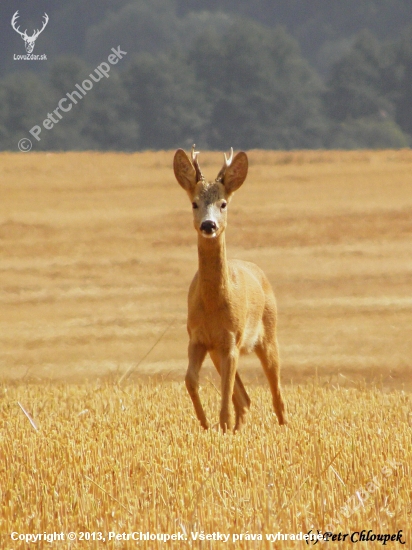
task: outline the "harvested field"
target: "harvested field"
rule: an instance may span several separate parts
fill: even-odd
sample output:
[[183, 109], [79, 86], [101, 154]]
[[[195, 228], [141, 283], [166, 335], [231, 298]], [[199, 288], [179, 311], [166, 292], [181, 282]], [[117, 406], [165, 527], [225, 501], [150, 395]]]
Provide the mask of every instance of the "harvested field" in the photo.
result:
[[[293, 534], [313, 530], [349, 533], [372, 529], [374, 533], [397, 533], [401, 529], [406, 546], [390, 543], [388, 547], [411, 548], [412, 503], [411, 499], [412, 431], [411, 396], [398, 391], [387, 393], [371, 388], [332, 388], [319, 385], [287, 386], [284, 391], [291, 419], [289, 426], [280, 428], [272, 411], [267, 386], [253, 385], [249, 389], [253, 404], [245, 429], [234, 436], [225, 436], [213, 429], [205, 433], [198, 425], [183, 383], [164, 381], [159, 377], [135, 382], [121, 388], [109, 382], [78, 385], [61, 383], [3, 387], [1, 406], [2, 457], [0, 475], [2, 498], [0, 526], [2, 548], [50, 548], [45, 542], [29, 545], [10, 542], [10, 533], [100, 532], [106, 541], [53, 542], [53, 548], [218, 548], [307, 548], [305, 542], [267, 541], [265, 537], [279, 533]], [[163, 542], [109, 541], [110, 533], [180, 534], [188, 540]], [[206, 381], [201, 396], [207, 410], [218, 420], [219, 397], [211, 381]], [[194, 540], [195, 533], [223, 533], [230, 536], [228, 543]], [[247, 533], [262, 536], [263, 540], [234, 540], [233, 536]], [[16, 402], [29, 409], [36, 423], [36, 432]], [[346, 540], [338, 548], [353, 548], [353, 543]], [[382, 547], [382, 543], [368, 543], [368, 548]]]
[[[1, 548], [28, 548], [28, 543], [10, 540], [10, 533], [97, 532], [188, 533], [188, 542], [167, 542], [169, 548], [306, 548], [305, 542], [266, 542], [266, 534], [321, 530], [332, 524], [337, 534], [372, 529], [376, 534], [403, 531], [406, 549], [412, 545], [412, 395], [412, 151], [368, 152], [249, 152], [250, 174], [230, 205], [227, 245], [229, 256], [259, 263], [272, 282], [278, 302], [282, 378], [290, 419], [288, 428], [279, 428], [270, 407], [269, 390], [255, 356], [241, 358], [240, 370], [250, 390], [252, 405], [246, 429], [235, 437], [200, 431], [182, 381], [186, 365], [186, 294], [198, 260], [189, 201], [174, 179], [171, 164], [174, 152], [149, 152], [136, 154], [64, 153], [1, 154], [0, 246], [1, 250], [0, 329], [0, 432]], [[208, 359], [204, 367], [202, 399], [212, 421], [217, 423], [219, 402], [218, 379]], [[261, 534], [265, 541], [193, 541], [190, 532]], [[55, 548], [134, 548], [137, 542], [108, 541], [52, 543]], [[206, 177], [213, 178], [221, 165], [221, 154], [204, 152], [200, 158]], [[165, 547], [165, 542], [138, 543], [147, 548]], [[50, 548], [48, 541], [39, 541], [36, 548]], [[342, 548], [354, 546], [346, 541], [337, 544]]]
[[[133, 154], [84, 153], [46, 154], [3, 154], [0, 172], [3, 199], [0, 205], [0, 236], [2, 279], [0, 321], [1, 375], [18, 379], [24, 376], [46, 379], [91, 378], [109, 373], [121, 374], [133, 366], [171, 323], [167, 333], [140, 367], [139, 372], [183, 372], [186, 366], [186, 293], [197, 264], [196, 235], [192, 227], [190, 205], [174, 179], [171, 168], [172, 152]], [[264, 269], [275, 288], [279, 310], [279, 329], [284, 381], [299, 381], [316, 373], [336, 378], [341, 373], [397, 385], [410, 384], [412, 345], [410, 330], [412, 315], [412, 152], [321, 152], [277, 153], [256, 151], [249, 154], [251, 163], [248, 179], [231, 203], [227, 239], [229, 256], [254, 261]], [[214, 177], [221, 163], [221, 154], [203, 153], [202, 166], [207, 176]], [[243, 367], [253, 367], [252, 376], [261, 372], [254, 358], [242, 360]]]

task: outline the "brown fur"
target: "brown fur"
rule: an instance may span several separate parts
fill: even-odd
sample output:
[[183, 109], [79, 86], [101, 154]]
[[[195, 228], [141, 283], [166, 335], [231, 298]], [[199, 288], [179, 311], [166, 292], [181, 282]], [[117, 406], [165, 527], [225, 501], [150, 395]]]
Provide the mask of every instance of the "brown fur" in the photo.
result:
[[[240, 429], [250, 405], [250, 399], [237, 372], [239, 354], [254, 352], [259, 356], [270, 385], [274, 408], [280, 424], [286, 424], [286, 414], [280, 387], [278, 346], [276, 336], [276, 305], [274, 295], [269, 282], [261, 269], [255, 264], [238, 260], [227, 260], [224, 231], [227, 223], [227, 206], [235, 190], [242, 185], [247, 175], [248, 163], [246, 153], [238, 153], [231, 164], [224, 167], [219, 174], [219, 181], [206, 183], [202, 175], [195, 156], [191, 162], [184, 151], [180, 149], [176, 152], [174, 160], [174, 171], [179, 184], [186, 190], [194, 207], [194, 226], [198, 233], [198, 247], [199, 269], [190, 286], [188, 300], [189, 364], [185, 381], [198, 418], [202, 426], [207, 429], [209, 425], [199, 398], [199, 372], [207, 352], [221, 376], [221, 398], [220, 426], [224, 432], [234, 427], [230, 411], [230, 400], [233, 400], [236, 417], [234, 429]], [[205, 223], [215, 225], [211, 232], [203, 229]]]

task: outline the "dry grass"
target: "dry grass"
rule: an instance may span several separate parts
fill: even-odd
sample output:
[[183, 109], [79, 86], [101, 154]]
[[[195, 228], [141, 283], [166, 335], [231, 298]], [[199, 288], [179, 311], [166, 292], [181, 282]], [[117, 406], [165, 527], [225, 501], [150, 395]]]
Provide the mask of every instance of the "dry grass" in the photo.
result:
[[[312, 529], [323, 530], [331, 521], [342, 534], [367, 528], [379, 533], [396, 533], [402, 528], [409, 545], [412, 537], [411, 466], [411, 398], [403, 392], [383, 393], [380, 389], [328, 387], [315, 384], [285, 389], [291, 420], [289, 428], [279, 428], [271, 408], [268, 388], [256, 385], [250, 390], [253, 404], [248, 423], [243, 432], [234, 436], [225, 436], [214, 430], [205, 432], [199, 428], [182, 383], [151, 379], [120, 388], [116, 384], [100, 383], [85, 385], [4, 385], [1, 409], [2, 457], [0, 475], [2, 498], [0, 530], [3, 535], [2, 548], [18, 547], [5, 544], [6, 534], [15, 531], [25, 533], [84, 531], [118, 532], [187, 533], [189, 543], [168, 543], [171, 548], [207, 548], [211, 546], [190, 541], [192, 531], [231, 533], [295, 533]], [[212, 384], [206, 383], [201, 395], [213, 419], [218, 420], [218, 397]], [[274, 546], [249, 542], [212, 546], [230, 548], [295, 548], [293, 544], [284, 542]], [[134, 548], [136, 543], [108, 543], [86, 545], [91, 548]], [[33, 415], [38, 431], [34, 429], [19, 407], [18, 401]], [[374, 479], [379, 487], [366, 494], [368, 484]], [[152, 542], [144, 547], [152, 548], [163, 547]], [[67, 548], [66, 543], [55, 543], [57, 548]], [[340, 549], [353, 546], [340, 543]], [[341, 525], [335, 523], [340, 515]]]
[[[412, 500], [411, 474], [412, 454], [411, 418], [412, 232], [412, 151], [279, 153], [252, 151], [250, 176], [231, 204], [227, 239], [229, 256], [255, 261], [267, 272], [278, 297], [282, 372], [291, 425], [281, 430], [271, 410], [268, 386], [262, 385], [255, 358], [242, 360], [241, 368], [251, 393], [253, 407], [244, 432], [233, 437], [200, 430], [182, 382], [186, 361], [186, 292], [196, 267], [196, 238], [191, 225], [190, 205], [171, 175], [172, 152], [135, 154], [1, 154], [0, 244], [2, 288], [0, 292], [0, 427], [1, 548], [27, 548], [27, 544], [10, 541], [9, 532], [130, 531], [175, 532], [267, 533], [322, 529], [331, 521], [343, 532], [366, 529], [389, 533], [402, 529], [411, 548]], [[218, 420], [218, 381], [208, 361], [204, 371], [202, 398], [212, 419]], [[208, 178], [214, 176], [221, 164], [221, 154], [201, 153], [201, 164]], [[168, 331], [131, 377], [119, 388], [119, 377], [139, 361], [168, 326]], [[241, 542], [235, 548], [292, 548], [294, 544]], [[79, 544], [71, 547], [135, 548], [135, 543]], [[193, 543], [192, 548], [233, 547], [229, 544]], [[38, 431], [33, 428], [18, 402], [31, 414]], [[363, 493], [374, 478], [380, 488]], [[138, 377], [137, 373], [163, 373], [154, 378]], [[65, 543], [54, 543], [56, 548], [69, 548]]]

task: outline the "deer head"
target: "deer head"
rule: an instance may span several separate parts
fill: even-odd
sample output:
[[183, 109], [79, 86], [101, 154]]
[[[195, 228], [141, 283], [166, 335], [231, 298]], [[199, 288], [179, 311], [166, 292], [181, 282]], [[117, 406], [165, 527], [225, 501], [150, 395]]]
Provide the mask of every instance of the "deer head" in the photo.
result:
[[174, 171], [177, 181], [187, 193], [192, 203], [195, 228], [202, 237], [209, 238], [215, 238], [224, 231], [227, 221], [227, 206], [233, 194], [243, 183], [247, 175], [248, 167], [248, 161], [246, 153], [240, 151], [234, 158], [232, 148], [229, 158], [224, 153], [224, 163], [214, 182], [207, 182], [200, 169], [197, 157], [199, 153], [195, 151], [195, 145], [192, 146], [191, 161], [182, 148], [176, 151], [174, 159]]
[[17, 10], [12, 19], [11, 24], [13, 28], [17, 33], [21, 35], [25, 43], [25, 48], [27, 53], [32, 53], [35, 45], [35, 41], [46, 26], [48, 22], [49, 18], [46, 12], [43, 17], [44, 19], [42, 28], [39, 31], [38, 29], [34, 31], [32, 36], [27, 36], [27, 28], [24, 32], [20, 32], [19, 27], [16, 27], [16, 22], [19, 16]]

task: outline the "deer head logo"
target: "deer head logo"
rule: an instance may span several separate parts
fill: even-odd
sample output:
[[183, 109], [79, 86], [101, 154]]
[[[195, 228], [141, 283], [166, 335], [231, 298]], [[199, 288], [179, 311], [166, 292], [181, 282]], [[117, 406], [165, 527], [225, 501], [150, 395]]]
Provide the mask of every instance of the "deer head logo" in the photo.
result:
[[17, 33], [21, 35], [25, 43], [25, 48], [27, 53], [32, 53], [35, 45], [35, 41], [46, 26], [48, 22], [49, 18], [46, 12], [43, 17], [44, 19], [42, 28], [39, 31], [38, 29], [34, 31], [32, 36], [27, 36], [27, 28], [24, 32], [20, 32], [19, 27], [16, 27], [16, 22], [19, 16], [17, 10], [13, 16], [11, 23], [12, 27]]

